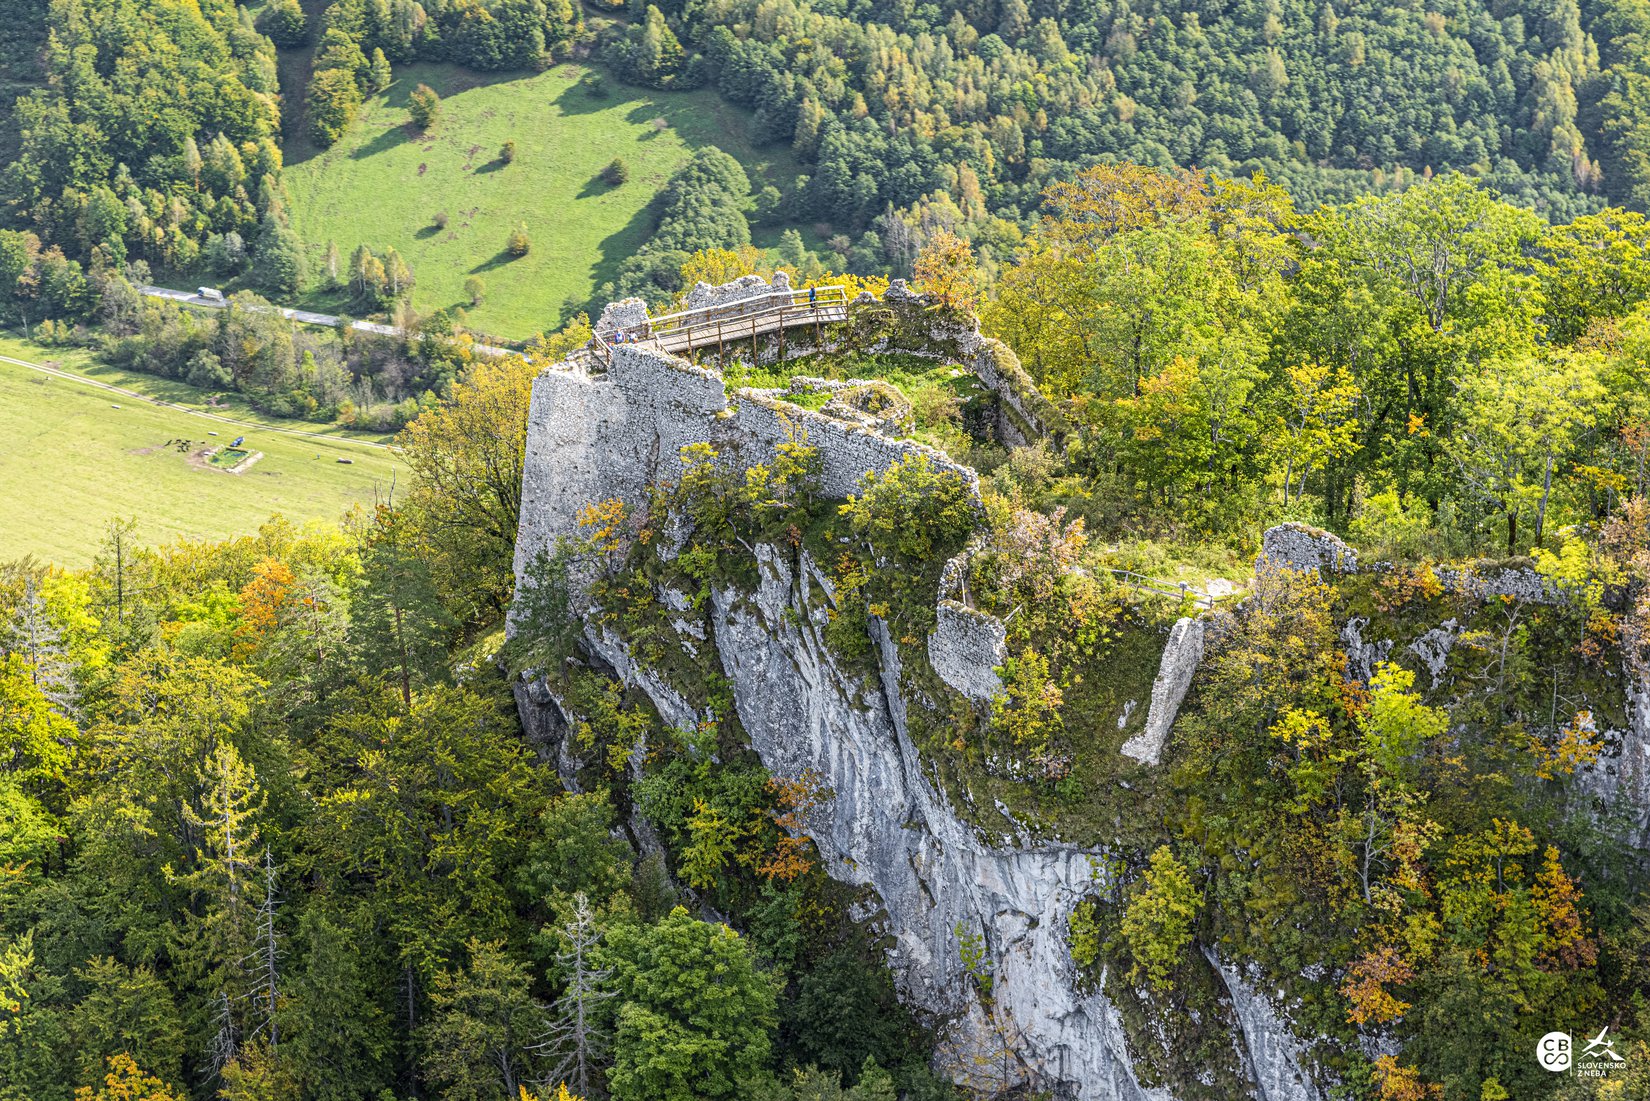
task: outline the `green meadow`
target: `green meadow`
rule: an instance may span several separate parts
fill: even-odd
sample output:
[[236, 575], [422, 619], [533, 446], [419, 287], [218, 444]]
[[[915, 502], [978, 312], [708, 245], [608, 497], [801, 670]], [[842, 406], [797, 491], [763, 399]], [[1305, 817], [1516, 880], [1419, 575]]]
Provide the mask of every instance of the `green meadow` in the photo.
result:
[[[473, 274], [485, 280], [485, 298], [468, 316], [473, 329], [504, 338], [520, 338], [558, 326], [568, 305], [579, 308], [652, 233], [649, 203], [695, 148], [713, 143], [738, 158], [752, 175], [753, 185], [787, 181], [796, 170], [788, 148], [755, 151], [745, 138], [747, 115], [708, 90], [675, 94], [631, 88], [586, 65], [564, 64], [537, 75], [484, 76], [451, 66], [419, 64], [398, 69], [394, 85], [370, 101], [339, 145], [287, 167], [284, 178], [292, 200], [291, 217], [317, 266], [330, 239], [346, 259], [355, 246], [394, 247], [408, 260], [417, 281], [412, 303], [421, 312], [468, 303], [464, 283]], [[417, 134], [408, 123], [407, 98], [421, 81], [442, 95], [440, 118], [427, 134]], [[526, 222], [532, 249], [522, 258], [510, 258], [504, 247], [513, 228]], [[615, 188], [598, 179], [602, 168], [617, 156], [629, 165], [630, 179]], [[514, 140], [517, 154], [510, 165], [498, 158], [502, 144]]]
[[[0, 560], [30, 554], [66, 567], [86, 564], [94, 553], [109, 518], [136, 518], [143, 543], [158, 543], [180, 538], [220, 538], [251, 532], [277, 512], [295, 521], [336, 520], [356, 502], [370, 503], [403, 469], [390, 450], [338, 436], [313, 438], [261, 425], [238, 426], [211, 419], [190, 409], [165, 407], [0, 360], [0, 487]], [[244, 433], [246, 449], [263, 454], [239, 474], [220, 469], [198, 454], [202, 449], [225, 446]], [[56, 359], [56, 352], [8, 339], [0, 342], [0, 354], [41, 364]], [[86, 361], [63, 361], [62, 368], [81, 373]], [[221, 409], [220, 415], [240, 418], [241, 410]]]

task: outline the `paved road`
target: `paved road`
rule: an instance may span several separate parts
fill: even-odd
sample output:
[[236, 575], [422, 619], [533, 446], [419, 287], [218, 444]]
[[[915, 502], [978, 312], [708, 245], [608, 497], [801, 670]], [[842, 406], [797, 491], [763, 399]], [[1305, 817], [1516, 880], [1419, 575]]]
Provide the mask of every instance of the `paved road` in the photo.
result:
[[[198, 293], [154, 286], [139, 286], [137, 290], [145, 296], [164, 299], [198, 307], [221, 309], [227, 307], [227, 302], [202, 296]], [[344, 320], [338, 316], [284, 307], [271, 307], [283, 316], [297, 322], [328, 327], [336, 327]], [[398, 327], [354, 319], [348, 323], [356, 330], [390, 336], [403, 336], [405, 331]], [[482, 355], [499, 356], [513, 354], [509, 349], [476, 344], [474, 350]]]
[[333, 443], [389, 450], [390, 445], [343, 435], [312, 432], [241, 420], [231, 417], [199, 410], [80, 375], [58, 368], [0, 355], [0, 361], [33, 370], [52, 377], [74, 382], [109, 392], [131, 400], [145, 402], [234, 427], [261, 433], [272, 432]]

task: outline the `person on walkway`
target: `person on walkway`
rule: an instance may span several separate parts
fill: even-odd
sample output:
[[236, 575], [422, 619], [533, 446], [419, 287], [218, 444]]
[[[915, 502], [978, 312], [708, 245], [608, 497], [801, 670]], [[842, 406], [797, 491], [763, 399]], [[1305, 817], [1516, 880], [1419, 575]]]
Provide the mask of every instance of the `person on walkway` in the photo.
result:
[[810, 309], [813, 309], [817, 307], [817, 287], [810, 287], [808, 292], [809, 298], [808, 298]]

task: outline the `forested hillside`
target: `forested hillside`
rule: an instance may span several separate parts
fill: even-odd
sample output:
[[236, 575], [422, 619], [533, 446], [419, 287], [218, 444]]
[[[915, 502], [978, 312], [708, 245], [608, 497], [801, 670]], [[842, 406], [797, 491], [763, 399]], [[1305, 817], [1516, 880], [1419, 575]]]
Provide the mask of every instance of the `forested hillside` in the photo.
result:
[[[227, 4], [182, 7], [103, 0], [9, 1], [5, 21], [9, 87], [3, 142], [18, 155], [0, 181], [8, 229], [34, 234], [83, 266], [141, 260], [157, 268], [243, 276], [282, 294], [343, 279], [324, 241], [299, 242], [288, 228], [277, 144], [282, 115], [307, 119], [307, 140], [330, 145], [351, 125], [362, 101], [395, 80], [394, 66], [416, 59], [452, 61], [483, 71], [526, 71], [593, 54], [622, 79], [658, 88], [711, 87], [751, 112], [751, 139], [793, 148], [803, 171], [771, 196], [738, 203], [770, 224], [820, 227], [824, 263], [904, 275], [934, 225], [962, 230], [992, 263], [1007, 263], [1038, 210], [1044, 188], [1099, 160], [1205, 168], [1230, 177], [1265, 172], [1305, 207], [1401, 188], [1432, 174], [1460, 169], [1546, 217], [1564, 220], [1607, 203], [1642, 208], [1650, 193], [1650, 17], [1635, 3], [1364, 5], [1265, 2], [1183, 10], [1013, 1], [944, 5], [726, 0], [628, 7], [508, 2], [452, 5], [339, 0], [315, 18], [286, 0], [252, 14]], [[275, 48], [301, 59], [281, 70], [304, 85], [277, 87]], [[419, 126], [440, 124], [436, 105]]]
[[[1265, 3], [1200, 6], [1041, 3], [776, 5], [714, 0], [684, 7], [682, 19], [727, 94], [755, 106], [775, 139], [793, 139], [817, 163], [817, 200], [823, 215], [850, 224], [941, 187], [965, 203], [981, 194], [989, 206], [1030, 210], [1048, 179], [1100, 155], [1159, 165], [1195, 165], [1226, 173], [1265, 170], [1307, 203], [1344, 198], [1431, 171], [1469, 167], [1530, 204], [1564, 214], [1582, 209], [1607, 180], [1596, 161], [1620, 167], [1604, 134], [1622, 115], [1596, 109], [1610, 81], [1602, 75], [1591, 24], [1573, 3], [1533, 6]], [[1610, 194], [1633, 195], [1630, 180]], [[977, 180], [959, 179], [965, 164]]]
[[[718, 853], [739, 860], [721, 879], [746, 935], [690, 914], [662, 855], [639, 856], [616, 830], [630, 799], [606, 789], [570, 794], [523, 738], [499, 659], [532, 369], [518, 359], [476, 366], [443, 412], [421, 419], [402, 441], [417, 481], [409, 493], [334, 523], [297, 527], [278, 518], [241, 539], [146, 546], [136, 523], [111, 521], [90, 569], [64, 572], [27, 558], [0, 566], [0, 1097], [8, 1101], [137, 1101], [414, 1098], [568, 1101], [570, 1094], [645, 1101], [736, 1098], [892, 1101], [896, 1082], [918, 1099], [945, 1096], [925, 1069], [926, 1037], [898, 1005], [865, 932], [848, 917], [854, 896], [828, 879], [786, 829], [796, 793], [747, 759], [718, 772], [743, 809], [739, 835]], [[643, 730], [645, 713], [590, 677], [593, 738]]]
[[[1650, 1090], [1650, 713], [1650, 3], [1243, 1], [1229, 5], [898, 0], [428, 0], [0, 0], [0, 317], [43, 354], [61, 345], [277, 416], [393, 430], [408, 473], [336, 523], [275, 519], [234, 539], [156, 541], [105, 486], [103, 537], [74, 570], [27, 557], [0, 565], [0, 1101], [1030, 1101], [1092, 1069], [1196, 1101], [1627, 1101]], [[846, 320], [802, 324], [790, 344], [705, 340], [695, 364], [596, 340], [583, 307], [634, 294], [656, 311], [777, 264], [796, 288], [844, 288]], [[506, 355], [471, 329], [491, 281], [530, 281], [549, 234], [618, 193], [573, 284], [597, 297], [522, 309]], [[455, 196], [370, 235], [312, 210], [329, 157], [387, 165], [352, 198]], [[1604, 1027], [1625, 1053], [1612, 1079], [1553, 1076], [1530, 1056], [1543, 1034]], [[399, 241], [453, 242], [474, 221], [489, 239], [434, 302]], [[1293, 1085], [1263, 1091], [1239, 991], [1251, 993]], [[269, 307], [293, 300], [391, 320], [399, 331], [300, 326]], [[512, 126], [566, 125], [553, 140], [469, 139], [508, 85]], [[225, 286], [221, 310], [143, 299], [144, 282]], [[648, 96], [686, 92], [727, 112], [676, 131]], [[601, 105], [622, 81], [648, 90], [605, 135]], [[983, 644], [947, 653], [941, 617]], [[53, 455], [98, 487], [92, 454]], [[28, 499], [0, 485], [0, 515]]]

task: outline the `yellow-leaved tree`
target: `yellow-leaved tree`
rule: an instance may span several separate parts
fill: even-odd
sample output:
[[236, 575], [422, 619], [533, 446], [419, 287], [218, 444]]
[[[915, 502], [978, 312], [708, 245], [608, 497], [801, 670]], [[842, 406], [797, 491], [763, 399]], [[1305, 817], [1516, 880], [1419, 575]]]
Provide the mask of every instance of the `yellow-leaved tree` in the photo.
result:
[[1173, 973], [1184, 957], [1193, 937], [1195, 922], [1203, 901], [1193, 882], [1186, 865], [1164, 844], [1152, 852], [1147, 870], [1132, 892], [1121, 922], [1121, 929], [1133, 961], [1129, 974], [1130, 981], [1146, 980], [1152, 987], [1165, 991], [1173, 988]]
[[447, 607], [465, 621], [501, 614], [508, 606], [513, 588], [512, 562], [519, 515], [532, 380], [539, 369], [521, 356], [474, 362], [453, 388], [449, 400], [411, 422], [396, 440], [415, 479], [407, 509], [428, 552], [433, 575]]
[[122, 1053], [107, 1058], [108, 1070], [103, 1083], [98, 1087], [85, 1086], [77, 1089], [74, 1101], [181, 1101], [179, 1094], [174, 1093], [168, 1084], [144, 1072], [129, 1055]]

